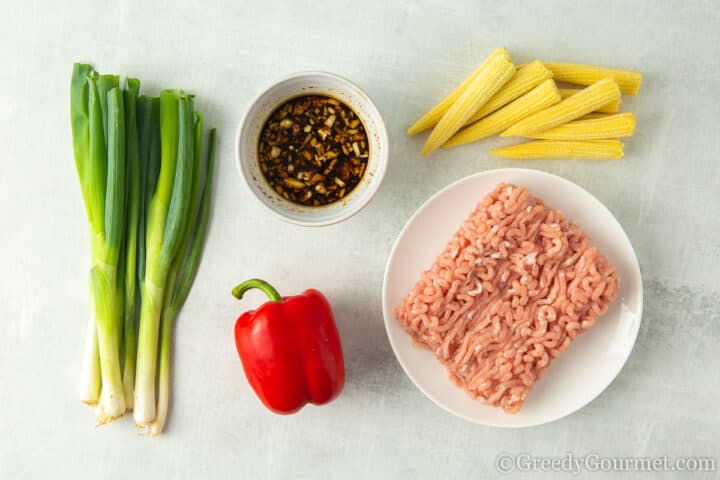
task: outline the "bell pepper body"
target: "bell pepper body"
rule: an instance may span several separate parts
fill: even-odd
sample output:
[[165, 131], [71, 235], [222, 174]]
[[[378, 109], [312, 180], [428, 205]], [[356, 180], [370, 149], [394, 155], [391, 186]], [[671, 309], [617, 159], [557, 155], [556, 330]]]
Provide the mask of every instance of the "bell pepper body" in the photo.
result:
[[272, 411], [279, 414], [290, 414], [298, 411], [307, 403], [322, 405], [335, 399], [343, 389], [345, 377], [344, 362], [340, 340], [329, 303], [319, 291], [310, 289], [297, 296], [284, 297], [279, 301], [269, 301], [256, 310], [244, 313], [237, 320], [235, 326], [235, 342], [247, 379], [261, 401]]

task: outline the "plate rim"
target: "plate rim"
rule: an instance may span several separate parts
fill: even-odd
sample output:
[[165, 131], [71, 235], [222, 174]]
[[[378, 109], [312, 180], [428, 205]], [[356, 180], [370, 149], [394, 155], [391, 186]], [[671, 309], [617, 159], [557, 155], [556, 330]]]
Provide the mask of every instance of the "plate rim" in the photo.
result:
[[[433, 194], [422, 203], [408, 219], [398, 234], [393, 244], [385, 266], [382, 289], [382, 307], [385, 332], [394, 355], [404, 372], [415, 386], [419, 390], [436, 405], [445, 411], [457, 417], [475, 424], [499, 428], [519, 429], [544, 425], [569, 416], [580, 410], [599, 397], [616, 379], [625, 366], [636, 344], [642, 322], [644, 295], [642, 273], [636, 253], [629, 236], [613, 212], [591, 192], [570, 180], [561, 176], [541, 170], [509, 167], [505, 168], [491, 169], [471, 174], [450, 183]], [[578, 188], [586, 193], [592, 201], [607, 212], [623, 234], [630, 248], [634, 262], [632, 266], [637, 274], [639, 286], [638, 291], [638, 320], [633, 332], [631, 345], [617, 370], [603, 387], [591, 398], [563, 414], [538, 421], [525, 424], [506, 424], [481, 420], [464, 414], [446, 406], [420, 385], [398, 353], [398, 349], [390, 332], [390, 321], [396, 321], [391, 307], [389, 316], [387, 310], [387, 299], [388, 277], [390, 266], [396, 254], [397, 248], [409, 227], [419, 215], [423, 211], [435, 200], [449, 190], [460, 184], [479, 177], [487, 176], [491, 174], [508, 174], [517, 173], [543, 176]]]

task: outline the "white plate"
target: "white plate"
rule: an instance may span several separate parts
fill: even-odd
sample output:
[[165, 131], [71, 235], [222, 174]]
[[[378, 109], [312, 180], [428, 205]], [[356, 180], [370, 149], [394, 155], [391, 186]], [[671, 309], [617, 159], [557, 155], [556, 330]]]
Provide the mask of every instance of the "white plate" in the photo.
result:
[[[470, 176], [450, 185], [433, 196], [414, 214], [400, 234], [391, 252], [386, 269], [383, 288], [383, 309], [387, 333], [394, 352], [406, 373], [420, 390], [442, 408], [465, 419], [482, 424], [503, 427], [523, 427], [543, 424], [571, 414], [598, 396], [614, 379], [626, 361], [635, 343], [641, 320], [643, 294], [641, 276], [636, 256], [627, 235], [611, 212], [595, 197], [570, 181], [548, 173], [524, 169], [497, 169]], [[543, 378], [534, 385], [519, 413], [511, 414], [473, 399], [449, 380], [444, 367], [429, 351], [413, 345], [411, 338], [394, 318], [393, 311], [415, 284], [424, 270], [428, 269], [454, 233], [480, 200], [502, 182], [511, 183], [526, 187], [533, 194], [564, 213], [569, 221], [582, 227], [591, 240], [617, 269], [621, 281], [618, 298], [592, 328], [578, 337], [564, 353], [553, 362]]]

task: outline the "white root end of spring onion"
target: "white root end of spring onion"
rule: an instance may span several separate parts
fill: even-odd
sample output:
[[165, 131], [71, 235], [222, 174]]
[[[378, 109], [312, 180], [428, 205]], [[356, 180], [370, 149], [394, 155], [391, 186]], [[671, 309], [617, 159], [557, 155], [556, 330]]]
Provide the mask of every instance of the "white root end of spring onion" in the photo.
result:
[[135, 403], [133, 411], [134, 420], [137, 427], [146, 427], [154, 421], [156, 416], [156, 410], [154, 400], [154, 393], [152, 401], [148, 401], [144, 398], [142, 399], [138, 398], [138, 389], [136, 389], [136, 394]]
[[124, 399], [122, 392], [118, 393], [111, 392], [110, 389], [103, 389], [101, 393], [101, 397], [100, 401], [95, 408], [95, 412], [98, 420], [98, 425], [103, 425], [111, 422], [123, 416], [126, 411]]
[[126, 406], [124, 398], [124, 393], [121, 381], [113, 381], [111, 385], [103, 385], [100, 396], [100, 401], [96, 407], [96, 413], [99, 424], [105, 424], [123, 416], [126, 411]]

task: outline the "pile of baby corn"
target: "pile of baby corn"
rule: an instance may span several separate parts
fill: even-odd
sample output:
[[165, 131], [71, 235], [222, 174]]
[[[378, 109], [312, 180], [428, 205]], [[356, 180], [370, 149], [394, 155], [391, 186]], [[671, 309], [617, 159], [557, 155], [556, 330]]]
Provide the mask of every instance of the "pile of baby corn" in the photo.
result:
[[[587, 65], [536, 61], [516, 67], [505, 49], [498, 49], [492, 53], [465, 81], [408, 129], [408, 136], [433, 128], [421, 152], [424, 156], [439, 147], [452, 147], [476, 141], [498, 133], [503, 137], [524, 137], [534, 140], [494, 150], [490, 153], [501, 157], [517, 159], [556, 158], [585, 159], [620, 159], [623, 155], [623, 145], [619, 139], [634, 134], [636, 121], [634, 113], [618, 113], [622, 94], [636, 95], [641, 85], [641, 76], [639, 72]], [[585, 86], [581, 89], [558, 88], [555, 81]]]

